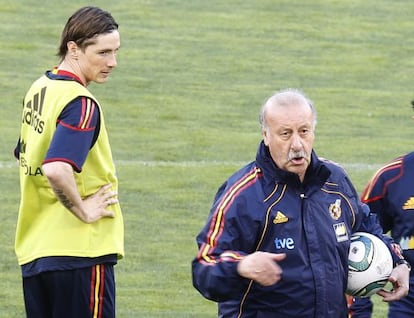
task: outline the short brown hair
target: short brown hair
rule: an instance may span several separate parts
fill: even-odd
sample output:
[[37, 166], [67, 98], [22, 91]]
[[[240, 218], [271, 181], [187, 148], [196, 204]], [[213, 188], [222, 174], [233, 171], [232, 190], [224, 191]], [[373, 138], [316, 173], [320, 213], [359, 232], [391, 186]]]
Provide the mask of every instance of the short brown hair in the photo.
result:
[[110, 13], [103, 10], [97, 7], [88, 6], [79, 9], [69, 18], [62, 32], [60, 46], [59, 46], [57, 55], [63, 60], [65, 57], [68, 49], [67, 44], [68, 42], [73, 41], [83, 50], [89, 45], [94, 43], [93, 38], [101, 34], [106, 34], [118, 29], [118, 25]]

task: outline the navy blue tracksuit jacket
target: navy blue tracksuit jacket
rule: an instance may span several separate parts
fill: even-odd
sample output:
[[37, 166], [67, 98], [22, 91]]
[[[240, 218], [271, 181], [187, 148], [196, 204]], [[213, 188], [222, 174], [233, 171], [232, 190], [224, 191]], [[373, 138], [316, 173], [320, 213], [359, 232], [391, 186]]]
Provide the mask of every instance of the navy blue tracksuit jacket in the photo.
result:
[[[382, 237], [382, 230], [376, 220], [361, 203], [355, 190], [343, 169], [331, 162], [320, 159], [314, 152], [303, 183], [300, 182], [297, 175], [278, 169], [271, 158], [268, 148], [262, 142], [259, 147], [255, 161], [247, 165], [232, 176], [219, 188], [206, 224], [197, 237], [198, 253], [192, 264], [193, 285], [205, 298], [218, 302], [218, 317], [223, 318], [298, 318], [347, 318], [347, 307], [345, 295], [348, 267], [347, 263], [351, 233], [358, 231], [366, 231]], [[245, 255], [256, 251], [264, 251], [274, 253], [286, 253], [286, 258], [279, 263], [283, 271], [282, 280], [272, 286], [264, 287], [238, 275], [237, 270], [238, 261]]]

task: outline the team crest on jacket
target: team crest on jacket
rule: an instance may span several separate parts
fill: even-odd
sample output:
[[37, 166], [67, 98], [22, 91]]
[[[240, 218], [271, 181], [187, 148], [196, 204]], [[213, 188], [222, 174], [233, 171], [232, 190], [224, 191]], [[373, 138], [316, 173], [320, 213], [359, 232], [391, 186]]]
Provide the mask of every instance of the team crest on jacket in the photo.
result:
[[331, 205], [330, 203], [329, 210], [331, 216], [334, 220], [338, 220], [340, 218], [341, 214], [341, 201], [342, 200], [338, 199], [332, 204]]

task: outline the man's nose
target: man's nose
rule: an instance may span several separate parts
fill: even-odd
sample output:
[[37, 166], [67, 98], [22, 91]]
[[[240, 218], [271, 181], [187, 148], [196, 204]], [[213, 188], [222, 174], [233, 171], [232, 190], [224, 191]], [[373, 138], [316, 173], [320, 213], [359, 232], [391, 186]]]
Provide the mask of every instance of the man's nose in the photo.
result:
[[302, 148], [302, 141], [301, 137], [297, 134], [294, 134], [292, 137], [291, 149], [294, 150], [301, 150]]

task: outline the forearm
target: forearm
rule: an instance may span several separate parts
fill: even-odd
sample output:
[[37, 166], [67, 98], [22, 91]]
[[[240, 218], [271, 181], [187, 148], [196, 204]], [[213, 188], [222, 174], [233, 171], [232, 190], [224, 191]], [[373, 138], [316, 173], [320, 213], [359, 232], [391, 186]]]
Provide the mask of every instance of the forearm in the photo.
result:
[[67, 163], [58, 161], [56, 162], [52, 162], [42, 165], [43, 172], [48, 179], [51, 186], [58, 200], [69, 210], [77, 217], [84, 222], [88, 221], [87, 215], [84, 210], [83, 206], [83, 202], [81, 197], [77, 188], [73, 170], [71, 165]]
[[238, 262], [218, 262], [213, 265], [208, 265], [204, 264], [198, 259], [194, 259], [192, 265], [193, 286], [206, 298], [217, 302], [238, 298], [247, 287], [249, 280], [240, 276], [237, 272], [237, 266]]

